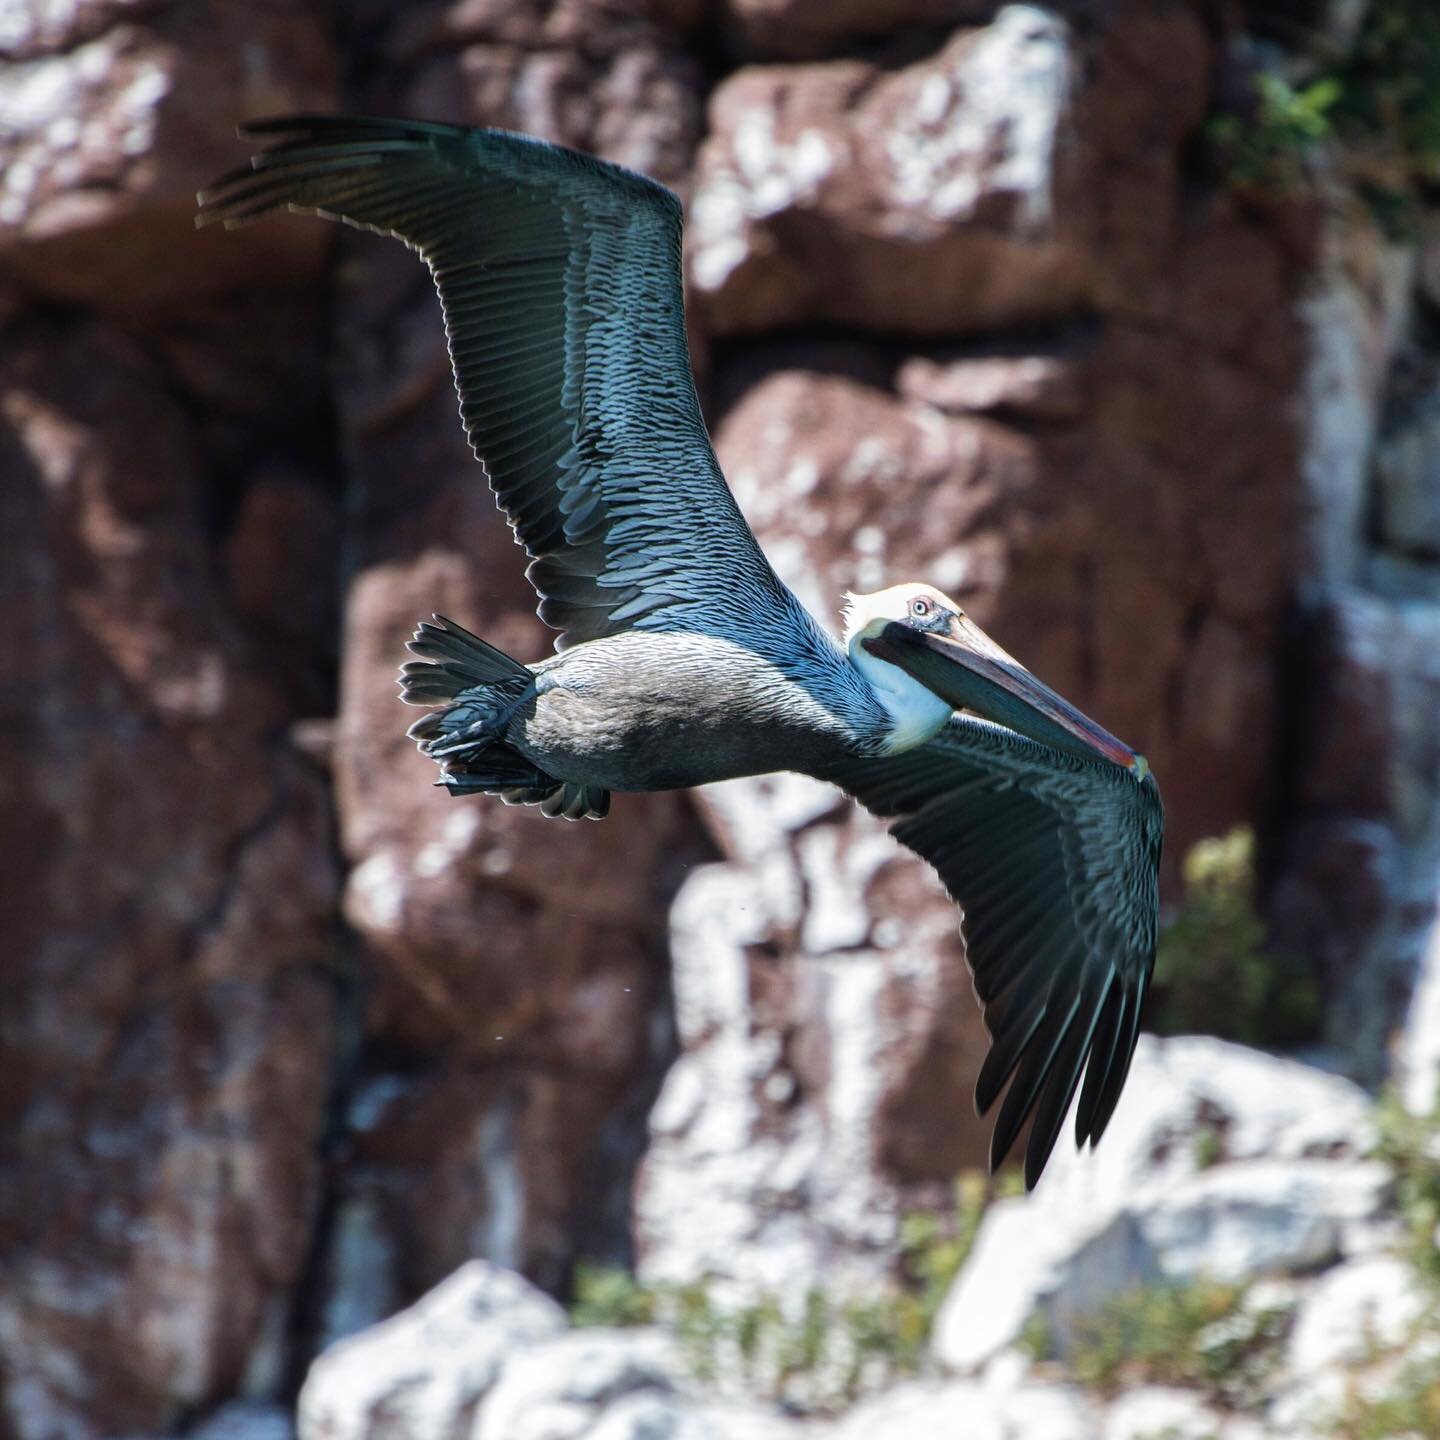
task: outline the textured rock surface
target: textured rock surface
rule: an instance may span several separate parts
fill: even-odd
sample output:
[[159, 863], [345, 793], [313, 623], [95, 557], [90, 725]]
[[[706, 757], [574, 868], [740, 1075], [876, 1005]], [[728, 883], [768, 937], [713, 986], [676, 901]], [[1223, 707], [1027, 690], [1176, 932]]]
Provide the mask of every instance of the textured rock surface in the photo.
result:
[[0, 671], [0, 837], [9, 860], [3, 905], [7, 962], [3, 1036], [0, 1244], [8, 1260], [3, 1312], [13, 1434], [83, 1433], [86, 1424], [159, 1426], [275, 1365], [276, 1328], [306, 1252], [317, 1176], [314, 1151], [327, 1089], [332, 1000], [325, 974], [334, 883], [323, 788], [285, 738], [289, 699], [229, 618], [226, 592], [205, 562], [204, 447], [165, 371], [120, 333], [89, 324], [11, 323], [0, 378], [4, 483], [0, 487]]
[[819, 319], [878, 330], [932, 333], [1028, 322], [1076, 311], [1084, 304], [1087, 277], [1073, 210], [1060, 202], [1059, 139], [1074, 60], [1064, 23], [1034, 6], [1007, 6], [987, 28], [959, 32], [935, 56], [894, 73], [848, 59], [816, 67], [749, 68], [731, 79], [711, 100], [712, 137], [702, 150], [691, 237], [690, 272], [705, 321], [718, 331], [751, 330]]
[[1375, 1084], [1388, 1072], [1390, 1047], [1409, 1010], [1434, 922], [1435, 877], [1440, 868], [1440, 708], [1435, 669], [1440, 648], [1440, 551], [1436, 543], [1435, 475], [1440, 472], [1440, 439], [1432, 420], [1435, 371], [1426, 339], [1427, 252], [1388, 243], [1357, 205], [1328, 208], [1314, 281], [1302, 311], [1309, 330], [1302, 473], [1307, 483], [1309, 562], [1294, 657], [1295, 681], [1313, 701], [1292, 717], [1291, 789], [1296, 799], [1271, 904], [1279, 942], [1314, 957], [1330, 992], [1328, 1039], [1355, 1074]]
[[1302, 1377], [1312, 1376], [1363, 1361], [1402, 1345], [1424, 1312], [1425, 1299], [1413, 1270], [1400, 1259], [1385, 1254], [1354, 1260], [1330, 1270], [1316, 1283], [1298, 1309], [1287, 1347], [1286, 1363], [1292, 1375]]
[[1362, 562], [1368, 484], [1389, 368], [1404, 335], [1411, 308], [1412, 255], [1403, 248], [1387, 245], [1377, 227], [1357, 209], [1343, 209], [1343, 197], [1337, 196], [1343, 215], [1323, 228], [1313, 283], [1299, 310], [1307, 331], [1302, 471], [1309, 493], [1307, 539], [1312, 552], [1311, 574], [1320, 584], [1342, 584], [1354, 580]]
[[469, 1262], [422, 1300], [374, 1329], [335, 1344], [311, 1369], [298, 1405], [301, 1440], [369, 1440], [382, 1434], [394, 1440], [421, 1440], [467, 1433], [481, 1402], [494, 1388], [514, 1350], [527, 1350], [563, 1331], [567, 1322], [559, 1305], [516, 1275], [478, 1260]]
[[937, 1440], [960, 1433], [982, 1440], [1004, 1440], [1011, 1435], [1042, 1436], [1056, 1440], [1091, 1440], [1096, 1434], [1094, 1419], [1082, 1394], [1073, 1388], [1055, 1385], [1023, 1385], [1014, 1389], [993, 1389], [970, 1382], [906, 1385], [855, 1408], [833, 1431], [836, 1440]]
[[1405, 1020], [1434, 918], [1437, 868], [1440, 864], [1440, 604], [1394, 600], [1357, 586], [1336, 587], [1314, 606], [1307, 657], [1318, 701], [1304, 726], [1300, 790], [1287, 870], [1275, 890], [1273, 906], [1282, 942], [1314, 958], [1333, 999], [1328, 1033], [1358, 1073], [1374, 1082], [1386, 1073], [1389, 1047]]
[[578, 1331], [513, 1358], [481, 1409], [474, 1432], [474, 1440], [510, 1440], [521, 1435], [549, 1433], [638, 1435], [675, 1424], [674, 1389], [683, 1372], [672, 1338], [659, 1333], [628, 1333], [621, 1331]]
[[671, 182], [681, 181], [687, 172], [699, 127], [700, 54], [687, 53], [686, 39], [702, 16], [701, 0], [650, 0], [622, 7], [599, 0], [462, 0], [398, 6], [383, 0], [367, 0], [339, 17], [340, 44], [359, 61], [363, 76], [353, 101], [373, 111], [513, 128], [591, 150]]
[[[884, 866], [908, 869], [885, 837], [859, 821], [835, 823], [833, 798], [817, 785], [785, 781], [776, 806], [793, 827], [807, 801], [832, 819], [777, 834], [761, 869], [753, 859], [700, 870], [685, 886], [675, 904], [672, 949], [682, 1056], [671, 1070], [651, 1119], [651, 1141], [637, 1198], [637, 1237], [646, 1274], [657, 1279], [688, 1279], [709, 1273], [738, 1280], [748, 1289], [802, 1287], [848, 1271], [872, 1277], [887, 1266], [895, 1232], [897, 1175], [876, 1169], [876, 1146], [885, 1142], [886, 1083], [901, 1097], [926, 1065], [963, 1080], [975, 1054], [926, 1055], [923, 1048], [962, 1027], [969, 998], [948, 987], [942, 964], [956, 959], [954, 918], [915, 874], [875, 878]], [[908, 946], [874, 942], [865, 910], [839, 898], [811, 913], [809, 947], [795, 935], [807, 856], [814, 865], [842, 864], [855, 884], [914, 898]], [[932, 1178], [945, 1159], [975, 1159], [975, 1126], [962, 1119], [948, 1131], [935, 1129], [932, 1152], [910, 1153], [911, 1178]], [[769, 807], [751, 795], [729, 789], [754, 819]], [[927, 1030], [922, 1021], [944, 1005], [955, 1007], [944, 1023]], [[881, 900], [877, 931], [895, 934]], [[903, 1148], [903, 1121], [892, 1138]]]
[[567, 1330], [564, 1314], [555, 1303], [516, 1274], [473, 1260], [417, 1303], [378, 1326], [334, 1345], [313, 1366], [299, 1401], [299, 1440], [427, 1440], [452, 1436], [483, 1440], [774, 1440], [798, 1439], [800, 1428], [758, 1407], [717, 1404], [685, 1393], [686, 1373], [673, 1338], [656, 1330]]
[[[897, 1218], [983, 1154], [967, 1096], [983, 1050], [952, 913], [931, 876], [835, 797], [799, 783], [744, 782], [700, 798], [622, 799], [605, 827], [571, 827], [434, 794], [393, 697], [392, 671], [414, 620], [439, 607], [527, 658], [545, 650], [515, 551], [457, 431], [437, 309], [422, 267], [397, 246], [298, 220], [195, 236], [191, 191], [243, 158], [233, 123], [269, 111], [346, 108], [505, 124], [598, 150], [674, 182], [690, 204], [695, 339], [724, 463], [776, 562], [828, 620], [842, 591], [918, 572], [952, 589], [1016, 653], [1148, 754], [1166, 785], [1170, 856], [1244, 818], [1266, 822], [1266, 879], [1289, 942], [1326, 973], [1335, 1046], [1377, 1077], [1435, 911], [1435, 612], [1434, 219], [1415, 250], [1392, 246], [1338, 193], [1313, 211], [1239, 207], [1207, 171], [1199, 132], [1224, 73], [1230, 7], [1170, 0], [1059, 7], [818, 0], [431, 0], [320, 5], [232, 0], [49, 0], [0, 8], [0, 833], [9, 867], [0, 894], [0, 1237], [3, 1434], [33, 1440], [243, 1425], [267, 1435], [316, 1348], [389, 1316], [476, 1254], [560, 1288], [575, 1255], [626, 1256], [633, 1173], [652, 1132], [636, 1230], [647, 1272], [775, 1283], [877, 1275], [893, 1263]], [[1172, 1189], [1085, 1261], [1187, 1269], [1232, 1240], [1287, 1266], [1352, 1250], [1373, 1177], [1340, 1154], [1368, 1132], [1353, 1094], [1321, 1081], [1333, 1119], [1282, 1142], [1213, 1078], [1169, 1075], [1185, 1104], [1140, 1111], [1110, 1181], [1060, 1160], [1050, 1185], [1080, 1217], [1127, 1213], [1117, 1192], [1144, 1171]], [[995, 1374], [903, 1390], [860, 1422], [908, 1436], [923, 1424], [1104, 1433], [1055, 1387]], [[796, 1422], [694, 1400], [658, 1381], [571, 1413], [563, 1376], [528, 1408], [599, 1436], [783, 1436]], [[1432, 985], [1410, 1009], [1410, 1099], [1417, 1107], [1437, 1051]], [[1283, 43], [1299, 7], [1281, 0], [1244, 11]], [[1232, 1115], [1213, 1173], [1182, 1158]], [[1336, 0], [1323, 21], [1340, 44], [1358, 9]], [[1081, 1265], [1071, 1294], [1104, 1291]]]
[[443, 1435], [488, 1440], [797, 1440], [812, 1431], [756, 1405], [722, 1404], [696, 1395], [674, 1338], [656, 1329], [568, 1329], [560, 1307], [518, 1275], [474, 1260], [418, 1302], [382, 1324], [333, 1346], [313, 1366], [299, 1401], [299, 1440], [432, 1440]]
[[1163, 1435], [1169, 1440], [1246, 1440], [1264, 1433], [1252, 1422], [1244, 1419], [1228, 1421], [1193, 1392], [1177, 1388], [1146, 1386], [1118, 1396], [1106, 1413], [1101, 1440], [1142, 1440]]
[[1381, 1217], [1389, 1177], [1383, 1167], [1360, 1159], [1374, 1139], [1365, 1094], [1345, 1080], [1219, 1041], [1188, 1037], [1159, 1041], [1142, 1038], [1126, 1093], [1100, 1148], [1080, 1153], [1057, 1147], [1043, 1186], [1026, 1198], [998, 1202], [987, 1214], [969, 1262], [938, 1317], [934, 1348], [941, 1361], [959, 1371], [971, 1370], [1012, 1343], [1037, 1307], [1047, 1315], [1063, 1347], [1072, 1322], [1127, 1286], [1172, 1279], [1310, 1270], [1380, 1243], [1386, 1232]]
[[[214, 288], [218, 280], [239, 276], [236, 251], [225, 257], [196, 244], [191, 223], [195, 190], [235, 163], [230, 133], [236, 119], [262, 114], [330, 107], [334, 100], [333, 60], [317, 6], [283, 0], [210, 0], [202, 5], [104, 4], [9, 6], [0, 42], [7, 59], [0, 87], [0, 263], [27, 287], [54, 298], [145, 316]], [[254, 244], [273, 278], [316, 272], [325, 241], [313, 234], [277, 230]]]

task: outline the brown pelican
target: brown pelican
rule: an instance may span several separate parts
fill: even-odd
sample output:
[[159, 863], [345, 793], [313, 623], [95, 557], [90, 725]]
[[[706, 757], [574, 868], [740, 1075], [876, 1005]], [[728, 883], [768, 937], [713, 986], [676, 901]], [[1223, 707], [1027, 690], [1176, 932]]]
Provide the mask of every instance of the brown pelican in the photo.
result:
[[1100, 1139], [1127, 1075], [1154, 955], [1161, 820], [1159, 793], [1143, 759], [1035, 678], [934, 587], [912, 583], [851, 599], [842, 644], [818, 624], [771, 569], [724, 482], [700, 414], [689, 365], [681, 286], [681, 205], [671, 192], [643, 175], [521, 135], [427, 123], [301, 116], [254, 123], [241, 133], [276, 137], [270, 148], [202, 194], [199, 220], [237, 225], [284, 206], [400, 237], [425, 259], [440, 294], [463, 424], [518, 541], [527, 549], [542, 620], [561, 632], [550, 657], [523, 665], [441, 616], [419, 625], [400, 682], [405, 702], [435, 707], [409, 730], [452, 794], [489, 793], [571, 819], [604, 816], [611, 792], [676, 788], [787, 768], [839, 784], [933, 865], [963, 910], [968, 959], [993, 1042], [975, 1096], [984, 1114], [1009, 1082], [990, 1148], [996, 1166], [1033, 1115], [1024, 1173], [1035, 1184], [1084, 1071], [1076, 1144]]

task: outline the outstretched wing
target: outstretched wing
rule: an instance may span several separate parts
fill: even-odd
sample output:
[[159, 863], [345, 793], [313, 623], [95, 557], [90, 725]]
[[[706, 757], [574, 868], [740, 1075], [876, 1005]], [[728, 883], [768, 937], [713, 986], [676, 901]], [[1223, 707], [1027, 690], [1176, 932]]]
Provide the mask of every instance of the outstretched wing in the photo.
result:
[[680, 263], [682, 211], [676, 196], [645, 176], [529, 137], [439, 124], [336, 117], [293, 117], [251, 123], [241, 133], [280, 137], [273, 146], [202, 194], [198, 223], [241, 224], [284, 206], [397, 236], [421, 254], [440, 292], [463, 425], [519, 540], [534, 559], [527, 573], [541, 597], [540, 617], [563, 633], [557, 648], [631, 628], [724, 630], [726, 615], [745, 615], [752, 630], [789, 614], [796, 603], [767, 563], [720, 473], [696, 400], [685, 335]]
[[1026, 1186], [1033, 1186], [1047, 1161], [1082, 1074], [1086, 1077], [1076, 1115], [1076, 1144], [1100, 1140], [1128, 1074], [1155, 954], [1158, 868], [1163, 826], [1159, 792], [1151, 775], [1139, 782], [1118, 766], [1069, 757], [982, 720], [957, 715], [932, 742], [897, 756], [852, 762], [828, 775], [869, 809], [894, 821], [891, 834], [931, 863], [963, 911], [963, 929], [973, 980], [993, 1042], [977, 1082], [976, 1105], [983, 1115], [1011, 1081], [992, 1136], [991, 1167], [1003, 1161], [1028, 1116], [1035, 1116], [1025, 1155]]

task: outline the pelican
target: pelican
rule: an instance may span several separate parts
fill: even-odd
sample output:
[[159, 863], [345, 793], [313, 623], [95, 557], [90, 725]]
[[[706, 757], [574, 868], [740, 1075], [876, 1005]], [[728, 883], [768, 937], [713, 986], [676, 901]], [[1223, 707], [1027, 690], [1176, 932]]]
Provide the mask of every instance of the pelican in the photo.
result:
[[422, 256], [440, 293], [462, 424], [529, 563], [540, 619], [559, 632], [553, 655], [524, 665], [442, 616], [419, 624], [399, 681], [404, 702], [432, 708], [409, 729], [451, 795], [489, 794], [569, 819], [604, 817], [611, 793], [672, 789], [783, 769], [838, 784], [932, 865], [962, 910], [967, 959], [992, 1042], [974, 1096], [983, 1116], [1009, 1084], [992, 1133], [991, 1167], [1001, 1164], [1028, 1119], [1025, 1184], [1036, 1184], [1084, 1073], [1075, 1124], [1077, 1146], [1101, 1139], [1127, 1076], [1154, 958], [1162, 813], [1157, 785], [1143, 758], [1037, 679], [935, 587], [913, 582], [849, 598], [842, 641], [834, 640], [775, 574], [725, 484], [699, 409], [689, 363], [681, 280], [682, 207], [673, 192], [641, 174], [519, 134], [430, 123], [331, 116], [256, 121], [240, 131], [273, 143], [201, 195], [198, 221], [238, 226], [284, 206], [398, 237]]

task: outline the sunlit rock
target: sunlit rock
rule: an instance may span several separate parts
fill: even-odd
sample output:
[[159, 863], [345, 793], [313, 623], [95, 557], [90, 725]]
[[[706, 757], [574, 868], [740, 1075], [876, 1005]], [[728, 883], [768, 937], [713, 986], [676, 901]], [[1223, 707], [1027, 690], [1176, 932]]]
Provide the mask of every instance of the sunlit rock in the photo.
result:
[[1044, 1436], [1046, 1440], [1098, 1440], [1099, 1432], [1094, 1413], [1083, 1392], [1071, 1386], [1024, 1384], [1014, 1389], [992, 1388], [972, 1382], [931, 1383], [906, 1384], [855, 1407], [833, 1430], [833, 1440], [948, 1440], [961, 1435], [967, 1440], [1008, 1440], [1012, 1436]]
[[1338, 1367], [1357, 1367], [1382, 1354], [1402, 1347], [1425, 1312], [1425, 1299], [1418, 1274], [1401, 1257], [1379, 1253], [1350, 1261], [1323, 1274], [1309, 1289], [1297, 1309], [1286, 1352], [1286, 1367], [1293, 1377], [1313, 1376]]
[[470, 1262], [416, 1304], [383, 1323], [333, 1346], [312, 1366], [299, 1399], [300, 1440], [404, 1440], [426, 1440], [465, 1433], [482, 1399], [493, 1389], [511, 1355], [561, 1333], [567, 1324], [560, 1306], [516, 1275], [478, 1260]]
[[712, 138], [703, 146], [691, 228], [690, 274], [707, 323], [720, 330], [749, 330], [811, 319], [927, 333], [1017, 322], [1074, 310], [1086, 294], [1086, 253], [1071, 212], [1058, 202], [1056, 170], [1075, 63], [1067, 27], [1054, 12], [1028, 5], [1009, 5], [985, 28], [959, 31], [937, 55], [892, 73], [852, 59], [822, 67], [756, 68], [733, 75], [711, 100]]
[[975, 1247], [936, 1321], [935, 1352], [942, 1363], [961, 1371], [973, 1369], [1012, 1342], [1037, 1310], [1051, 1321], [1063, 1346], [1068, 1327], [1122, 1290], [1159, 1281], [1301, 1271], [1373, 1248], [1388, 1233], [1381, 1215], [1390, 1177], [1383, 1166], [1360, 1160], [1376, 1133], [1365, 1093], [1338, 1077], [1216, 1040], [1184, 1038], [1159, 1041], [1142, 1036], [1124, 1096], [1099, 1148], [1081, 1153], [1060, 1145], [1037, 1189], [1027, 1197], [997, 1202], [985, 1217]]

